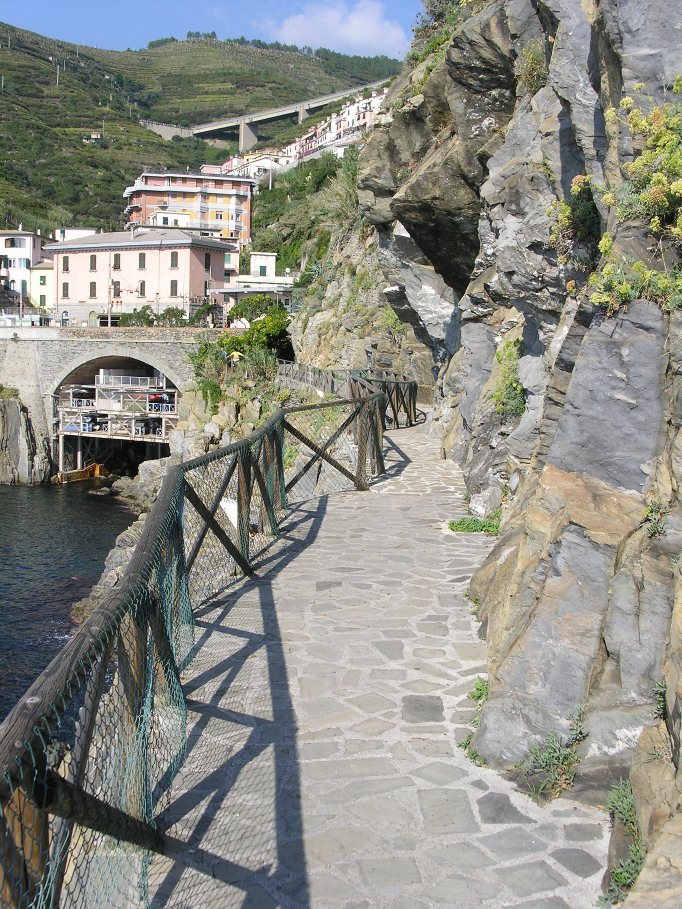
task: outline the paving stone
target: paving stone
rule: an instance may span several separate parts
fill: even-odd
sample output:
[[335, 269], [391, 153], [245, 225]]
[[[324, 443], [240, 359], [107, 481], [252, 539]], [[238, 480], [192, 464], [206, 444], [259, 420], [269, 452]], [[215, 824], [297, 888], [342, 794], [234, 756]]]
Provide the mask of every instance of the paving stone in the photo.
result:
[[383, 712], [391, 709], [395, 709], [396, 705], [393, 701], [379, 694], [372, 693], [354, 698], [349, 701], [356, 707], [364, 712], [373, 714]]
[[602, 828], [596, 824], [568, 824], [565, 829], [566, 840], [576, 842], [586, 842], [601, 838], [602, 833]]
[[446, 785], [462, 778], [468, 775], [466, 771], [450, 763], [440, 762], [433, 762], [412, 772], [412, 776], [421, 778], [429, 782], [441, 785]]
[[479, 827], [472, 810], [469, 798], [465, 791], [445, 789], [427, 789], [418, 791], [419, 802], [427, 834], [458, 833], [469, 833], [478, 832]]
[[400, 886], [421, 883], [421, 874], [414, 858], [392, 857], [390, 858], [372, 858], [360, 860], [358, 864], [361, 876], [365, 884], [372, 888], [378, 888]]
[[454, 875], [439, 883], [427, 889], [425, 895], [437, 903], [460, 909], [479, 909], [483, 902], [496, 899], [499, 895], [500, 887], [489, 875], [480, 878], [476, 878]]
[[503, 883], [517, 896], [524, 897], [547, 890], [552, 890], [567, 884], [567, 880], [544, 861], [535, 861], [497, 869], [497, 874]]
[[559, 897], [555, 896], [536, 900], [526, 901], [514, 904], [514, 909], [583, 909], [576, 904], [571, 907], [566, 901]]
[[513, 804], [509, 796], [502, 793], [489, 792], [478, 800], [478, 807], [482, 822], [494, 824], [536, 823], [533, 819], [521, 813]]
[[547, 849], [547, 843], [535, 835], [535, 831], [520, 827], [514, 826], [490, 835], [479, 838], [478, 843], [495, 854], [502, 861], [533, 854]]
[[402, 714], [403, 720], [409, 723], [419, 723], [439, 721], [443, 720], [443, 703], [440, 697], [429, 695], [407, 695], [402, 698]]
[[555, 850], [551, 853], [552, 857], [571, 872], [583, 878], [589, 877], [595, 874], [601, 870], [601, 866], [589, 853], [584, 850], [576, 848], [564, 848]]

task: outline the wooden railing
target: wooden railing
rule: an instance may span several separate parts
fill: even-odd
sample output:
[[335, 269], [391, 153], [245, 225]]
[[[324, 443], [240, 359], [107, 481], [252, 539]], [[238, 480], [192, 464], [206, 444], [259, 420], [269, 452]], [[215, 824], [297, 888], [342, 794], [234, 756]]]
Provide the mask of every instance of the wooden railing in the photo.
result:
[[327, 370], [312, 366], [279, 359], [278, 364], [278, 377], [280, 382], [294, 387], [309, 386], [324, 394], [339, 394], [353, 399], [357, 399], [379, 393], [385, 397], [385, 406], [382, 416], [383, 427], [414, 426], [418, 422], [417, 405], [418, 383], [392, 371], [377, 369], [339, 369]]
[[244, 440], [169, 469], [125, 575], [10, 712], [0, 727], [0, 901], [3, 909], [107, 907], [115, 897], [120, 905], [139, 907], [148, 905], [146, 874], [150, 852], [163, 852], [166, 846], [156, 820], [169, 801], [169, 788], [185, 750], [187, 709], [179, 676], [194, 654], [194, 610], [220, 596], [235, 575], [257, 573], [260, 554], [277, 533], [291, 502], [342, 489], [366, 490], [372, 476], [383, 474], [382, 431], [383, 395], [361, 396], [280, 410]]

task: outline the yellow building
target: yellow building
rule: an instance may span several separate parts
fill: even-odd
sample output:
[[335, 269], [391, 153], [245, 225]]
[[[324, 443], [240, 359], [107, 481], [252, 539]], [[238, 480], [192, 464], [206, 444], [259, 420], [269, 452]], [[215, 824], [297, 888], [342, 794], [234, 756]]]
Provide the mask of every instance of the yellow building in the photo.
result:
[[30, 288], [29, 292], [31, 305], [38, 308], [53, 310], [55, 294], [54, 289], [54, 264], [52, 260], [46, 259], [32, 266], [30, 273]]

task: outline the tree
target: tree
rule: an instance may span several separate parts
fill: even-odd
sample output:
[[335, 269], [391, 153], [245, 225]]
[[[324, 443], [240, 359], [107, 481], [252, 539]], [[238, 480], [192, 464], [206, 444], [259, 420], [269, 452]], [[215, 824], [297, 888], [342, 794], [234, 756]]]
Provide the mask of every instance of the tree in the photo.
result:
[[174, 327], [180, 327], [188, 324], [184, 309], [177, 307], [168, 307], [157, 316], [154, 322], [155, 326]]
[[119, 326], [124, 327], [152, 327], [155, 323], [155, 316], [151, 306], [145, 303], [139, 310], [135, 308], [132, 313], [127, 313], [122, 315], [119, 321]]
[[246, 296], [230, 310], [229, 317], [231, 321], [242, 319], [252, 322], [259, 317], [264, 315], [275, 305], [273, 300], [268, 294], [252, 294]]

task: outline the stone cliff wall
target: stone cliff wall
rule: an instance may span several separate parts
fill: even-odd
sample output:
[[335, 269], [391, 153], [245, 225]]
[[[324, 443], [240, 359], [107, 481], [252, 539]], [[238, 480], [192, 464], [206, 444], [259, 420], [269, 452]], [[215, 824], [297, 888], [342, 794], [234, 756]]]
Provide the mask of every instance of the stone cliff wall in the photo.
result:
[[27, 411], [18, 398], [0, 398], [0, 485], [26, 484], [30, 485], [45, 482], [49, 479], [50, 471], [49, 451], [36, 440]]
[[[442, 58], [434, 55], [398, 79], [361, 158], [358, 184], [361, 211], [376, 232], [377, 248], [402, 259], [397, 242], [407, 233], [413, 244], [403, 268], [422, 257], [444, 283], [436, 289], [443, 310], [454, 305], [441, 338], [419, 313], [418, 293], [396, 277], [406, 290], [382, 289], [392, 306], [397, 299], [426, 332], [419, 360], [439, 369], [431, 431], [442, 436], [443, 454], [461, 462], [475, 515], [503, 511], [500, 540], [471, 586], [490, 647], [490, 692], [474, 742], [478, 755], [497, 767], [511, 767], [550, 733], [567, 734], [571, 715], [585, 708], [587, 736], [581, 747], [580, 794], [601, 804], [611, 783], [631, 772], [645, 845], [651, 845], [664, 825], [672, 826], [681, 801], [682, 618], [682, 512], [679, 505], [682, 413], [678, 389], [682, 318], [641, 299], [611, 316], [589, 304], [588, 276], [598, 267], [606, 231], [613, 237], [614, 255], [651, 261], [652, 243], [642, 224], [617, 224], [601, 193], [619, 187], [623, 165], [639, 152], [628, 131], [610, 126], [605, 111], [642, 88], [652, 105], [661, 102], [679, 70], [679, 12], [660, 0], [494, 0], [460, 26]], [[362, 358], [362, 343], [334, 334], [336, 358]], [[680, 873], [679, 851], [659, 873]], [[573, 195], [577, 177], [587, 188]], [[327, 319], [323, 300], [317, 320]]]

